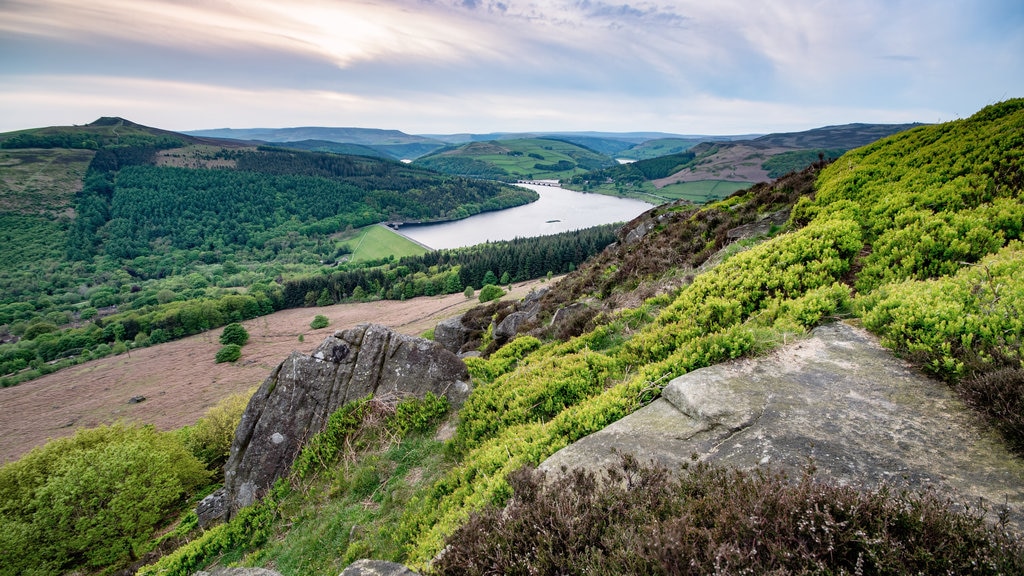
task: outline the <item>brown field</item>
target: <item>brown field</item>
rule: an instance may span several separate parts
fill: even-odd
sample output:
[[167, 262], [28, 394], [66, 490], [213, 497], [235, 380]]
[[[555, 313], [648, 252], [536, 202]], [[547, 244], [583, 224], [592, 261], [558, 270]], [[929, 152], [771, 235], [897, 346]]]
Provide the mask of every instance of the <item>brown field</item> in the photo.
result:
[[706, 180], [715, 180], [749, 182], [767, 182], [772, 180], [761, 166], [764, 161], [774, 155], [791, 150], [787, 148], [757, 148], [744, 145], [727, 146], [710, 157], [703, 163], [676, 173], [664, 178], [652, 181], [657, 189], [668, 185], [681, 182], [692, 182]]
[[[17, 386], [0, 390], [0, 464], [12, 461], [49, 439], [71, 435], [75, 430], [119, 421], [152, 424], [162, 430], [170, 430], [194, 423], [209, 408], [227, 396], [252, 389], [260, 384], [271, 370], [293, 351], [310, 352], [329, 334], [365, 322], [383, 324], [405, 334], [419, 335], [445, 318], [458, 315], [479, 302], [475, 299], [467, 299], [461, 294], [418, 298], [402, 302], [384, 301], [287, 310], [242, 323], [250, 333], [250, 342], [243, 347], [242, 359], [233, 364], [216, 364], [213, 357], [219, 348], [220, 329], [173, 342], [131, 351], [130, 355], [121, 355], [88, 362]], [[542, 281], [515, 284], [508, 298], [521, 298]], [[308, 325], [316, 314], [324, 314], [332, 321], [329, 327], [318, 330], [311, 330]], [[145, 396], [145, 401], [133, 404], [128, 401], [135, 396]], [[304, 342], [297, 341], [300, 334], [304, 334]]]

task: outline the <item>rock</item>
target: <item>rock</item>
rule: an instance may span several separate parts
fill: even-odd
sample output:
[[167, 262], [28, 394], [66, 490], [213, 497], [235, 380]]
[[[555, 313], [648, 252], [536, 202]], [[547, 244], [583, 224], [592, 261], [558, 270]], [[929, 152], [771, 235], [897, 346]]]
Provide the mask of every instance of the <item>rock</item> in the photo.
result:
[[140, 396], [135, 396], [131, 397], [128, 401], [129, 404], [135, 404], [140, 403], [146, 400], [145, 396], [138, 395]]
[[403, 565], [391, 562], [376, 560], [363, 559], [357, 561], [350, 565], [341, 572], [340, 576], [419, 576], [419, 573], [413, 571]]
[[296, 352], [275, 368], [249, 402], [236, 432], [225, 468], [226, 518], [263, 495], [276, 479], [286, 474], [305, 441], [323, 429], [330, 415], [344, 404], [368, 396], [424, 396], [427, 392], [446, 397], [455, 408], [462, 404], [470, 392], [470, 379], [465, 364], [455, 355], [434, 342], [400, 334], [380, 325], [362, 324], [355, 328], [337, 332], [323, 341], [309, 356]]
[[786, 208], [766, 215], [762, 218], [754, 222], [736, 227], [727, 231], [727, 237], [731, 240], [736, 240], [758, 236], [762, 236], [768, 234], [772, 226], [781, 226], [788, 221], [790, 214], [790, 209]]
[[522, 301], [515, 305], [515, 310], [503, 318], [495, 327], [492, 333], [494, 340], [499, 344], [503, 344], [515, 338], [523, 325], [535, 319], [541, 308], [541, 298], [548, 292], [549, 288], [543, 288], [538, 290], [534, 290], [527, 294]]
[[514, 338], [518, 333], [519, 328], [525, 323], [533, 317], [527, 312], [517, 311], [508, 315], [499, 323], [495, 327], [492, 333], [494, 340], [499, 344], [503, 344]]
[[965, 407], [946, 384], [926, 377], [882, 348], [871, 334], [842, 323], [817, 328], [810, 336], [762, 358], [745, 359], [698, 370], [672, 380], [657, 401], [554, 454], [539, 467], [553, 473], [576, 466], [602, 472], [619, 459], [617, 453], [632, 453], [642, 462], [653, 461], [676, 470], [695, 453], [700, 459], [747, 470], [765, 464], [798, 476], [812, 461], [820, 478], [871, 489], [887, 482], [916, 489], [931, 486], [959, 502], [977, 503], [980, 497], [994, 510], [1006, 505], [1011, 525], [1024, 526], [1024, 461], [1010, 453], [999, 438], [979, 424], [977, 415]]
[[193, 576], [282, 576], [280, 573], [273, 570], [262, 568], [244, 568], [240, 567], [232, 568], [218, 567], [209, 572], [205, 571], [200, 571], [193, 574]]
[[196, 511], [199, 527], [205, 529], [224, 521], [227, 505], [224, 488], [220, 488], [200, 501], [196, 507]]
[[463, 317], [461, 314], [460, 316], [449, 318], [437, 324], [434, 331], [434, 340], [444, 348], [456, 354], [459, 353], [463, 345], [467, 343], [472, 337], [472, 330], [461, 322]]

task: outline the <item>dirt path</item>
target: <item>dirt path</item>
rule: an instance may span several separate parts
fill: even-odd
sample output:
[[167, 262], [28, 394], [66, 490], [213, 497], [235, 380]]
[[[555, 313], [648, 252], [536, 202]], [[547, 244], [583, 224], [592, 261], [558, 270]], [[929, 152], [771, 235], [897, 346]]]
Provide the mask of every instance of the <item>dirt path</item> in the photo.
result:
[[[418, 298], [402, 302], [384, 301], [287, 310], [242, 323], [250, 333], [250, 342], [243, 347], [242, 359], [233, 364], [216, 364], [213, 357], [219, 348], [220, 329], [172, 342], [86, 363], [13, 387], [0, 390], [0, 463], [9, 462], [49, 439], [70, 435], [77, 429], [119, 421], [154, 424], [158, 429], [169, 430], [193, 423], [210, 407], [229, 395], [257, 387], [275, 366], [295, 350], [310, 352], [329, 334], [365, 322], [383, 324], [405, 334], [420, 335], [443, 319], [460, 314], [479, 302], [461, 294]], [[521, 298], [541, 281], [516, 284], [507, 298]], [[312, 330], [308, 326], [316, 314], [325, 314], [332, 322], [326, 329]], [[128, 401], [135, 396], [145, 396], [145, 401], [133, 404]], [[304, 334], [304, 342], [297, 341], [300, 334]]]

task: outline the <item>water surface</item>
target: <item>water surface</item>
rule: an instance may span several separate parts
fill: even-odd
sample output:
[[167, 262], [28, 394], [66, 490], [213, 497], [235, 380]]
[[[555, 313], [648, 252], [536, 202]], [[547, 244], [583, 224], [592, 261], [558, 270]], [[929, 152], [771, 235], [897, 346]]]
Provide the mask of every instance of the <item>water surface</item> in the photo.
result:
[[484, 213], [458, 221], [435, 224], [402, 226], [397, 232], [432, 249], [444, 249], [471, 246], [489, 241], [510, 240], [519, 237], [530, 237], [553, 234], [611, 223], [628, 221], [654, 206], [642, 201], [574, 191], [552, 186], [519, 184], [540, 194], [540, 199], [530, 204], [500, 211]]

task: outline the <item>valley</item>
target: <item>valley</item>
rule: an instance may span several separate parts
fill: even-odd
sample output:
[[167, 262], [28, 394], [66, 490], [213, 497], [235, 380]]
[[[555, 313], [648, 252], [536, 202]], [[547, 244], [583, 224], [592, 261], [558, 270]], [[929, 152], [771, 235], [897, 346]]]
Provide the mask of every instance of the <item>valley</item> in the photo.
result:
[[[0, 426], [6, 432], [0, 436], [0, 464], [10, 462], [49, 439], [72, 435], [76, 430], [119, 421], [154, 425], [161, 430], [172, 430], [194, 423], [205, 411], [227, 396], [255, 389], [293, 350], [309, 352], [331, 333], [366, 322], [381, 324], [417, 337], [447, 317], [459, 314], [480, 303], [461, 294], [420, 298], [403, 301], [378, 301], [286, 310], [243, 322], [251, 336], [239, 362], [215, 364], [218, 330], [81, 364], [13, 387], [0, 389]], [[523, 298], [530, 290], [546, 285], [543, 280], [516, 283], [505, 299]], [[316, 331], [309, 324], [317, 313], [327, 316], [332, 324]], [[147, 400], [130, 404], [131, 397], [142, 396]]]

